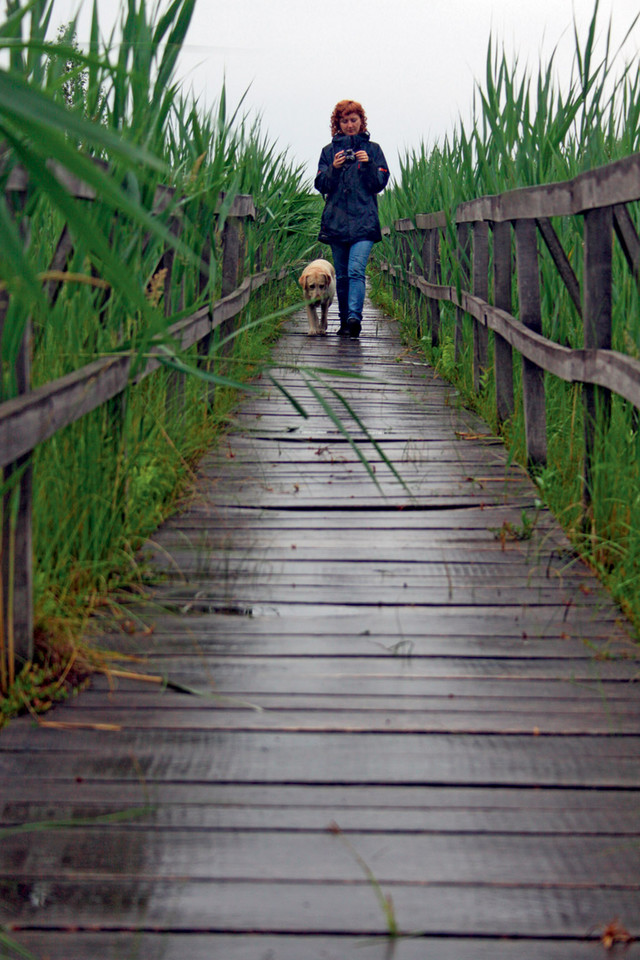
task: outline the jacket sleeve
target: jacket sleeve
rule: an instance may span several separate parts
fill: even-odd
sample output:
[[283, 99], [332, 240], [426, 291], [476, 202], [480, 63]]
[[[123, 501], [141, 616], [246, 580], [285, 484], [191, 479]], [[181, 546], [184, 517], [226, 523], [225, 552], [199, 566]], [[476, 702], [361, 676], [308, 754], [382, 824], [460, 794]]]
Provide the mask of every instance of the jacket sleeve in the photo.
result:
[[325, 147], [322, 151], [318, 165], [318, 171], [314, 183], [314, 188], [326, 197], [334, 193], [337, 188], [339, 180], [339, 171], [333, 167], [333, 153], [331, 148]]
[[386, 186], [390, 176], [388, 167], [383, 153], [381, 149], [377, 144], [371, 143], [368, 150], [369, 156], [369, 162], [363, 165], [362, 170], [364, 175], [363, 179], [367, 189], [374, 194], [380, 193]]

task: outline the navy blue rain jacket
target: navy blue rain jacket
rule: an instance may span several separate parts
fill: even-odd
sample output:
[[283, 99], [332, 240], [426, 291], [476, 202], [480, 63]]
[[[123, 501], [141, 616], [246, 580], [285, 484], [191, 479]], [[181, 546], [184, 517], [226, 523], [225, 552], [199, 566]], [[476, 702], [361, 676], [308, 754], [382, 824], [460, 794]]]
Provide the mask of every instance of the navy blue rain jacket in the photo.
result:
[[[381, 235], [376, 195], [383, 190], [389, 180], [389, 172], [385, 158], [379, 145], [370, 141], [369, 133], [360, 133], [352, 136], [336, 135], [322, 151], [315, 180], [315, 188], [324, 195], [326, 201], [322, 216], [319, 240], [326, 243], [352, 243], [362, 240], [380, 241]], [[356, 161], [347, 162], [339, 169], [332, 167], [335, 154], [349, 146], [354, 152], [365, 148], [370, 160], [364, 164]]]

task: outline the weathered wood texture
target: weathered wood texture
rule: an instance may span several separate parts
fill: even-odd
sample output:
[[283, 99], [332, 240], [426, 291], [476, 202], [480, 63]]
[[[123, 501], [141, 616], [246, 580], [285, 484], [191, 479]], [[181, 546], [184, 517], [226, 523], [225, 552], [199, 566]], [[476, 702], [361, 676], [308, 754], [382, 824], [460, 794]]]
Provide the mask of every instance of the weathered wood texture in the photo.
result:
[[[524, 327], [541, 337], [542, 331], [540, 281], [537, 246], [537, 236], [535, 223], [530, 220], [519, 220], [515, 225], [518, 295], [520, 306], [520, 320]], [[542, 465], [546, 463], [547, 452], [545, 386], [544, 381], [544, 369], [531, 361], [525, 355], [522, 368], [523, 400], [527, 455], [531, 465]]]
[[[159, 578], [147, 595], [98, 625], [103, 646], [143, 658], [122, 668], [166, 678], [168, 686], [121, 677], [99, 678], [73, 702], [55, 709], [40, 725], [21, 718], [0, 735], [1, 828], [51, 820], [68, 821], [49, 831], [3, 833], [0, 849], [0, 922], [21, 946], [52, 960], [135, 957], [237, 960], [386, 960], [582, 960], [605, 953], [599, 941], [610, 923], [640, 935], [640, 742], [636, 650], [618, 613], [547, 512], [537, 506], [535, 489], [477, 417], [460, 409], [454, 390], [403, 350], [393, 324], [368, 305], [360, 341], [306, 337], [304, 314], [295, 317], [277, 348], [281, 384], [307, 408], [308, 419], [297, 417], [281, 392], [262, 382], [238, 409], [231, 435], [202, 462], [193, 496], [142, 551]], [[364, 375], [366, 381], [327, 375], [371, 433], [348, 421], [380, 484], [376, 488], [354, 450], [291, 366], [297, 361]], [[393, 907], [401, 937], [394, 947], [368, 868]], [[640, 957], [633, 943], [624, 956]]]
[[[511, 225], [507, 223], [496, 223], [493, 227], [493, 270], [495, 306], [509, 314], [512, 314], [512, 270]], [[500, 335], [496, 333], [494, 347], [494, 373], [496, 396], [496, 410], [499, 421], [504, 422], [512, 417], [515, 409], [513, 378], [513, 354], [511, 345]]]
[[[473, 237], [472, 248], [473, 254], [472, 277], [473, 295], [484, 301], [489, 301], [489, 290], [488, 286], [489, 264], [488, 224], [482, 220], [473, 225]], [[474, 320], [473, 325], [473, 379], [475, 392], [480, 392], [482, 381], [488, 365], [488, 328]]]
[[[583, 318], [585, 348], [610, 350], [612, 342], [612, 258], [613, 212], [611, 207], [587, 211], [584, 218], [584, 251], [585, 273]], [[598, 425], [609, 420], [611, 400], [609, 392], [585, 383], [583, 388], [585, 415], [585, 475], [584, 498], [588, 503], [591, 499], [592, 470]]]
[[[458, 280], [461, 290], [469, 290], [471, 272], [470, 265], [471, 243], [471, 228], [470, 224], [464, 222], [457, 224], [456, 230], [458, 247], [457, 252]], [[464, 342], [464, 310], [462, 304], [458, 302], [456, 312], [455, 343], [455, 360], [460, 363]], [[481, 320], [476, 315], [475, 320]], [[450, 299], [446, 295], [444, 299]]]
[[618, 161], [586, 172], [568, 181], [517, 189], [495, 196], [487, 196], [461, 204], [457, 209], [457, 222], [473, 222], [480, 220], [495, 222], [514, 221], [523, 217], [540, 219], [558, 216], [570, 216], [603, 207], [616, 205], [636, 200], [640, 197], [640, 154], [636, 153]]

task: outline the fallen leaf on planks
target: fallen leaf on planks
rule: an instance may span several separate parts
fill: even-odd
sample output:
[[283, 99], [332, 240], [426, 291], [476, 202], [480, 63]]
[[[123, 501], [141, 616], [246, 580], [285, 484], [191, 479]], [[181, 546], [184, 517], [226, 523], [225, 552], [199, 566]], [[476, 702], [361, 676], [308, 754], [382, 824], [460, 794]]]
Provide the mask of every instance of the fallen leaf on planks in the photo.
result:
[[474, 433], [462, 431], [455, 431], [455, 435], [459, 439], [467, 440], [471, 441], [480, 440], [491, 443], [496, 443], [503, 444], [503, 440], [501, 438], [494, 435]]
[[630, 944], [635, 940], [628, 931], [622, 926], [617, 918], [607, 925], [604, 930], [601, 937], [601, 942], [606, 950], [612, 950], [616, 943], [621, 943]]

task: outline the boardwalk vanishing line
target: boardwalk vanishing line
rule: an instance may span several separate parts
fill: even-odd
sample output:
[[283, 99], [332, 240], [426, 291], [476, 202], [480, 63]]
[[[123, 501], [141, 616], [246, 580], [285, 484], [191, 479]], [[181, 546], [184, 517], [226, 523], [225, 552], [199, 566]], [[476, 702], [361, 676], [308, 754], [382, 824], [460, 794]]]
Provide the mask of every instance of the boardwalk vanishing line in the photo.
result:
[[[142, 551], [159, 576], [146, 601], [132, 600], [120, 626], [103, 622], [101, 645], [146, 658], [137, 668], [171, 680], [167, 688], [135, 677], [95, 677], [90, 688], [52, 713], [46, 726], [21, 717], [0, 734], [0, 828], [59, 819], [66, 823], [50, 832], [4, 834], [0, 852], [0, 925], [22, 948], [52, 960], [267, 960], [535, 960], [587, 960], [618, 944], [635, 960], [640, 932], [640, 699], [637, 652], [621, 616], [538, 498], [537, 490], [476, 415], [459, 408], [454, 390], [402, 347], [395, 324], [367, 303], [361, 340], [307, 337], [304, 314], [292, 318], [275, 350], [278, 381], [243, 399], [229, 437], [201, 463], [193, 496]], [[355, 412], [347, 423], [377, 482], [296, 367], [316, 367]], [[306, 408], [307, 419], [299, 417], [289, 398]], [[112, 815], [134, 809], [131, 822]]]

